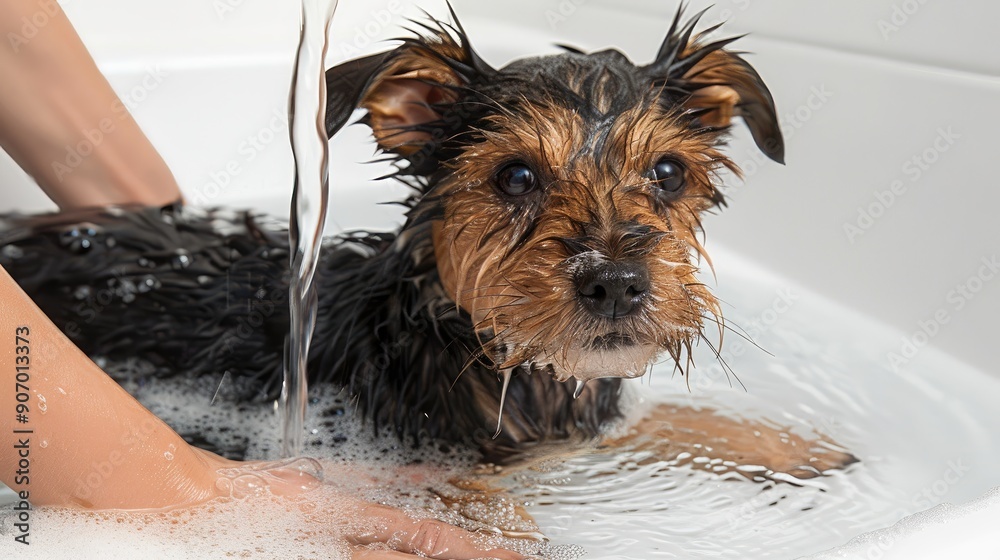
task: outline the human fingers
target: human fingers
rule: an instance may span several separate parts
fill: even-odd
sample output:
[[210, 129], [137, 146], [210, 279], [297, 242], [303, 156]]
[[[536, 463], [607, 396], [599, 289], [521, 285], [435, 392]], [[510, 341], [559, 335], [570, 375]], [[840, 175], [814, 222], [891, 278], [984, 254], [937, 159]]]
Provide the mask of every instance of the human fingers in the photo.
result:
[[277, 496], [296, 496], [310, 491], [320, 486], [322, 478], [322, 466], [314, 459], [302, 457], [282, 461], [246, 462], [230, 462], [232, 466], [216, 469], [214, 473], [216, 477], [215, 487], [221, 495], [239, 498], [255, 495], [271, 494]]
[[[475, 535], [469, 532], [437, 520], [425, 519], [413, 519], [400, 510], [380, 505], [367, 505], [362, 508], [361, 517], [366, 523], [366, 528], [348, 538], [352, 543], [363, 545], [377, 543], [385, 543], [394, 548], [399, 552], [444, 560], [469, 560], [485, 558], [495, 558], [501, 560], [523, 560], [524, 556], [508, 550], [484, 548]], [[372, 556], [368, 558], [395, 558], [391, 556]], [[408, 558], [404, 555], [398, 558]]]
[[[354, 549], [350, 560], [415, 560], [426, 557], [394, 551], [373, 549], [359, 548]], [[484, 556], [482, 560], [488, 560], [489, 556]]]
[[421, 558], [415, 555], [395, 551], [372, 549], [358, 547], [352, 552], [351, 560], [413, 560]]

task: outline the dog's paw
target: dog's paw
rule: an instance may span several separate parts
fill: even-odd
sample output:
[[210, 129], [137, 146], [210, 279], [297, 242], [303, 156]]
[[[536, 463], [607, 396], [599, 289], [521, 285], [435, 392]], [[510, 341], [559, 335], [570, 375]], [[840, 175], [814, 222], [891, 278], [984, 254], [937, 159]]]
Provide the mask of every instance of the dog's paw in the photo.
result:
[[507, 538], [545, 541], [544, 536], [532, 517], [521, 503], [517, 502], [506, 490], [491, 483], [492, 473], [452, 478], [446, 487], [428, 488], [449, 510], [460, 516], [467, 529], [491, 532], [497, 532]]
[[788, 429], [765, 421], [736, 419], [724, 416], [713, 410], [661, 405], [651, 410], [622, 437], [608, 441], [606, 445], [626, 448], [636, 451], [652, 451], [652, 458], [720, 473], [735, 472], [754, 480], [777, 480], [793, 483], [845, 468], [859, 460], [840, 445], [822, 436], [807, 440]]

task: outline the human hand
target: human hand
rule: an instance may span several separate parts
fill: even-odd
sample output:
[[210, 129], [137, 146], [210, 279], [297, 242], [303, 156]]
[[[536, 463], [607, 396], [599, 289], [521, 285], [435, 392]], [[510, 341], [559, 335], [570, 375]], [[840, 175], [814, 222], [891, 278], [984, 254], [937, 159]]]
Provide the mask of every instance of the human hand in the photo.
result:
[[[323, 478], [342, 480], [349, 479], [357, 481], [367, 478], [356, 468], [343, 465], [322, 466], [314, 459], [303, 458], [272, 462], [239, 462], [231, 461], [197, 449], [204, 456], [208, 470], [217, 477], [215, 485], [220, 499], [256, 500], [263, 516], [270, 507], [289, 507], [301, 514], [303, 526], [321, 525], [336, 533], [349, 545], [352, 560], [429, 558], [453, 560], [492, 558], [503, 560], [519, 560], [526, 557], [518, 553], [493, 546], [484, 537], [435, 519], [419, 519], [399, 508], [369, 502], [349, 495], [343, 486], [322, 483]], [[345, 510], [352, 513], [347, 517], [341, 515]]]
[[[415, 519], [398, 509], [381, 505], [359, 503], [359, 514], [353, 530], [345, 538], [354, 545], [352, 560], [387, 559], [405, 560], [425, 557], [438, 559], [459, 560], [486, 558], [493, 558], [505, 560], [519, 560], [525, 557], [519, 553], [490, 547], [474, 534], [434, 519]], [[377, 548], [370, 548], [371, 545], [383, 545]], [[362, 524], [368, 528], [362, 529]]]
[[[18, 362], [15, 344], [0, 347], [0, 363], [8, 376], [0, 386], [0, 402], [15, 402], [15, 363], [30, 363], [31, 372], [45, 372], [30, 376], [30, 387], [39, 403], [38, 412], [31, 415], [31, 440], [39, 442], [32, 451], [30, 499], [33, 506], [75, 507], [93, 511], [106, 510], [145, 512], [191, 512], [191, 518], [247, 514], [264, 519], [284, 519], [286, 530], [307, 527], [330, 542], [348, 543], [354, 558], [484, 558], [519, 559], [521, 555], [491, 548], [472, 534], [438, 521], [414, 519], [401, 510], [358, 499], [358, 487], [349, 487], [352, 480], [377, 486], [357, 465], [330, 464], [325, 469], [314, 459], [296, 459], [279, 462], [235, 462], [192, 446], [121, 388], [80, 351], [50, 322], [0, 267], [0, 295], [6, 304], [0, 316], [0, 332], [23, 332], [24, 345], [46, 349]], [[19, 489], [14, 475], [20, 458], [10, 430], [0, 436], [0, 481]], [[253, 507], [229, 509], [226, 503], [234, 500]], [[250, 524], [254, 519], [230, 519], [228, 525]], [[292, 513], [294, 527], [288, 525], [287, 513]]]

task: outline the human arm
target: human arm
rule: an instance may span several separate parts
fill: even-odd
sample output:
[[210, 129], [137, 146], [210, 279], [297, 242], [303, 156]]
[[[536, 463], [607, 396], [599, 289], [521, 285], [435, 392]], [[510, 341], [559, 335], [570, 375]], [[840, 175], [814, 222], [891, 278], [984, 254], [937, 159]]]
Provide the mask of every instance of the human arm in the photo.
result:
[[[187, 445], [176, 433], [122, 389], [79, 350], [50, 322], [7, 274], [0, 269], [0, 341], [0, 361], [4, 378], [0, 386], [0, 410], [5, 428], [0, 436], [0, 478], [16, 491], [28, 491], [32, 504], [74, 505], [87, 508], [157, 508], [204, 501], [215, 496], [214, 471], [230, 462]], [[17, 484], [19, 453], [15, 449], [28, 455], [31, 471]], [[24, 413], [17, 410], [19, 404], [25, 405]]]
[[172, 174], [99, 70], [65, 14], [55, 0], [3, 0], [0, 7], [0, 76], [0, 144], [61, 209], [127, 204], [164, 205], [181, 199], [180, 191]]
[[[193, 506], [227, 494], [218, 481], [233, 476], [232, 469], [243, 469], [249, 474], [267, 472], [268, 476], [254, 477], [276, 495], [300, 494], [315, 489], [317, 482], [307, 474], [262, 463], [233, 462], [191, 446], [120, 387], [67, 339], [50, 320], [37, 308], [4, 269], [0, 268], [0, 363], [0, 479], [34, 506], [48, 505], [97, 509], [162, 509]], [[356, 516], [350, 519], [328, 519], [330, 530], [341, 533], [345, 540], [356, 545], [353, 558], [411, 558], [424, 557], [459, 559], [492, 557], [515, 560], [523, 557], [505, 550], [486, 550], [470, 533], [437, 521], [413, 519], [398, 509], [343, 497]], [[371, 543], [389, 543], [398, 553], [365, 548]], [[274, 501], [261, 499], [261, 507], [277, 507]]]

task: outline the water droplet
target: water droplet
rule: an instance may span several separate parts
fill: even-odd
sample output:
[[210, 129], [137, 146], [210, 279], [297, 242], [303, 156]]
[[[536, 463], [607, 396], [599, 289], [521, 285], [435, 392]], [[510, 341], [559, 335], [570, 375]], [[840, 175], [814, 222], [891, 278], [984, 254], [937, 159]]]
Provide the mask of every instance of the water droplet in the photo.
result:
[[124, 278], [115, 278], [108, 280], [108, 288], [112, 291], [114, 295], [122, 299], [123, 303], [129, 303], [135, 300], [135, 295], [138, 290], [137, 286], [131, 279], [122, 277]]
[[137, 285], [137, 289], [139, 293], [147, 293], [161, 287], [160, 281], [155, 277], [151, 275], [144, 275], [139, 281]]
[[137, 264], [142, 267], [147, 268], [154, 268], [155, 264], [151, 261], [150, 260], [143, 257], [141, 257], [137, 260]]
[[74, 298], [78, 300], [83, 300], [88, 299], [91, 295], [91, 286], [82, 285], [77, 287], [73, 294]]
[[48, 444], [47, 440], [41, 440], [39, 444], [40, 448], [45, 448], [49, 445]]
[[198, 275], [197, 280], [198, 284], [202, 286], [208, 285], [212, 281], [212, 277], [207, 275]]
[[231, 496], [232, 492], [232, 483], [230, 479], [226, 478], [220, 478], [216, 480], [215, 486], [221, 495], [226, 497]]
[[191, 264], [192, 260], [189, 254], [184, 249], [179, 249], [176, 256], [171, 260], [171, 265], [174, 270], [179, 270], [188, 268]]
[[0, 250], [0, 254], [4, 257], [10, 259], [17, 259], [22, 258], [24, 254], [23, 250], [19, 247], [15, 245], [6, 245]]
[[501, 372], [503, 382], [501, 392], [498, 415], [497, 428], [496, 432], [493, 437], [494, 440], [500, 435], [502, 428], [503, 411], [504, 407], [510, 380], [512, 376], [512, 369], [506, 369]]
[[164, 453], [164, 457], [167, 461], [171, 461], [175, 458], [174, 457], [173, 453], [169, 452], [170, 451]]
[[98, 234], [95, 228], [87, 226], [76, 226], [62, 232], [59, 239], [60, 245], [72, 253], [81, 254], [86, 252], [93, 246], [93, 238]]

